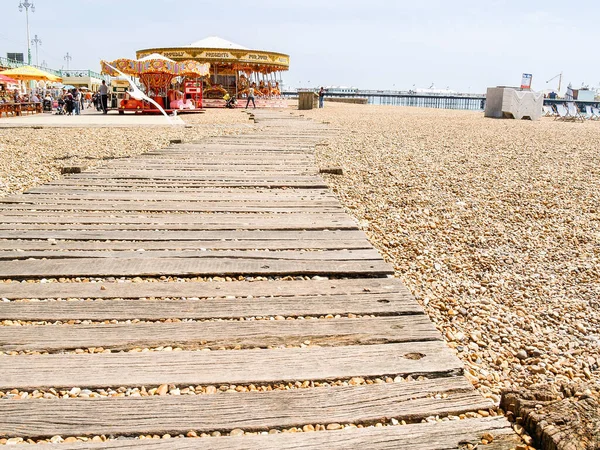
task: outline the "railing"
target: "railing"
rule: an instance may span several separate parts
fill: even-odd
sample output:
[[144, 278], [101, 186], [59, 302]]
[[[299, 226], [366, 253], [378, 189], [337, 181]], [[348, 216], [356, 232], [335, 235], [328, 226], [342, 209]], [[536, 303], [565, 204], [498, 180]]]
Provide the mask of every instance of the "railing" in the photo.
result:
[[[0, 67], [4, 67], [10, 69], [30, 65], [23, 62], [8, 59], [4, 57], [0, 57]], [[31, 66], [47, 72], [57, 76], [62, 76], [60, 71], [55, 70], [40, 66], [31, 64]]]
[[[408, 106], [448, 109], [483, 110], [485, 106], [485, 96], [473, 94], [453, 94], [449, 95], [439, 94], [419, 93], [403, 91], [362, 91], [360, 90], [354, 93], [345, 93], [327, 92], [324, 97], [351, 98], [368, 98], [368, 104]], [[297, 97], [297, 92], [291, 91], [284, 91], [283, 96], [290, 98]]]
[[107, 78], [107, 76], [91, 70], [82, 70], [71, 69], [67, 70], [60, 70], [61, 77], [67, 77], [74, 78], [85, 77], [96, 78], [101, 80]]
[[[101, 79], [107, 79], [107, 76], [91, 70], [56, 70], [32, 64], [31, 66], [47, 72], [60, 77], [87, 77]], [[8, 59], [4, 57], [0, 57], [0, 67], [8, 68], [9, 69], [16, 68], [28, 65], [26, 63], [18, 61]]]

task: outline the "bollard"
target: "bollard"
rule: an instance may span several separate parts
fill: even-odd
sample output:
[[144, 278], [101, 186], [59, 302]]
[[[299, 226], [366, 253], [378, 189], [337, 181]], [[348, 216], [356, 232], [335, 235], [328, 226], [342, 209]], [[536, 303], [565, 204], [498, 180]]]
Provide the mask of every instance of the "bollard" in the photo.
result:
[[343, 169], [340, 167], [324, 167], [319, 169], [319, 173], [337, 175], [343, 175]]
[[65, 167], [61, 167], [61, 174], [77, 174], [81, 173], [87, 169], [87, 166], [63, 166]]

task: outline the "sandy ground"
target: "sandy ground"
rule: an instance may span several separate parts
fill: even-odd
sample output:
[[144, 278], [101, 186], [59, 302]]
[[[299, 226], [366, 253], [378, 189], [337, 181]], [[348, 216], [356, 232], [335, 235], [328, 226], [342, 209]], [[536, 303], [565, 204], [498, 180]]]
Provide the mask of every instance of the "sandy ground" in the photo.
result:
[[326, 109], [297, 112], [329, 123], [341, 132], [327, 147], [319, 147], [319, 164], [344, 168], [344, 176], [328, 176], [329, 182], [349, 212], [356, 217], [377, 248], [393, 263], [397, 274], [418, 299], [451, 346], [467, 366], [467, 376], [487, 396], [496, 400], [503, 387], [558, 381], [590, 381], [600, 383], [600, 282], [598, 265], [600, 229], [600, 122], [564, 123], [546, 119], [537, 122], [487, 119], [479, 112], [376, 106], [326, 104]]
[[[248, 127], [248, 116], [241, 111], [237, 111], [215, 109], [200, 115], [180, 115], [182, 119], [194, 128], [172, 127], [114, 128], [45, 128], [41, 129], [23, 128], [0, 129], [0, 197], [15, 192], [20, 192], [34, 186], [60, 177], [60, 168], [64, 166], [83, 165], [90, 167], [101, 164], [108, 159], [131, 156], [167, 146], [171, 139], [197, 140], [210, 136], [251, 132], [252, 128]], [[7, 118], [2, 123], [9, 123], [11, 119]], [[64, 116], [63, 120], [68, 121], [70, 117]]]

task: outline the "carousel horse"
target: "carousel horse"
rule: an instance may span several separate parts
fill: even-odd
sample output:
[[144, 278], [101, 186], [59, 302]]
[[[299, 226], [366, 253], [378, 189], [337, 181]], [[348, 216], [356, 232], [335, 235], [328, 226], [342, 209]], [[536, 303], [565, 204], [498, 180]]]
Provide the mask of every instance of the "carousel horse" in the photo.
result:
[[274, 87], [272, 88], [272, 92], [271, 90], [273, 96], [280, 96], [281, 94], [281, 92], [279, 86], [279, 82], [276, 82]]
[[248, 89], [249, 87], [249, 83], [247, 77], [243, 74], [241, 75], [240, 76], [238, 82], [238, 91], [240, 92]]
[[264, 80], [260, 80], [259, 87], [259, 92], [263, 95], [261, 96], [266, 96], [268, 97], [270, 93], [270, 88], [265, 85]]
[[207, 86], [204, 90], [204, 95], [208, 98], [221, 98], [228, 92], [219, 84], [211, 85], [209, 80], [208, 82], [207, 80]]

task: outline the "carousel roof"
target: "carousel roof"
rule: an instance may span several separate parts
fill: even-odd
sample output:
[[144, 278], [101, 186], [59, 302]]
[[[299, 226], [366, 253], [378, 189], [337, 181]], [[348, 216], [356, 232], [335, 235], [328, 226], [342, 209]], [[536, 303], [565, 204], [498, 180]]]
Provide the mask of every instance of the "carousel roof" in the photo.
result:
[[191, 44], [187, 47], [200, 48], [228, 49], [248, 50], [248, 48], [216, 36], [211, 36]]

